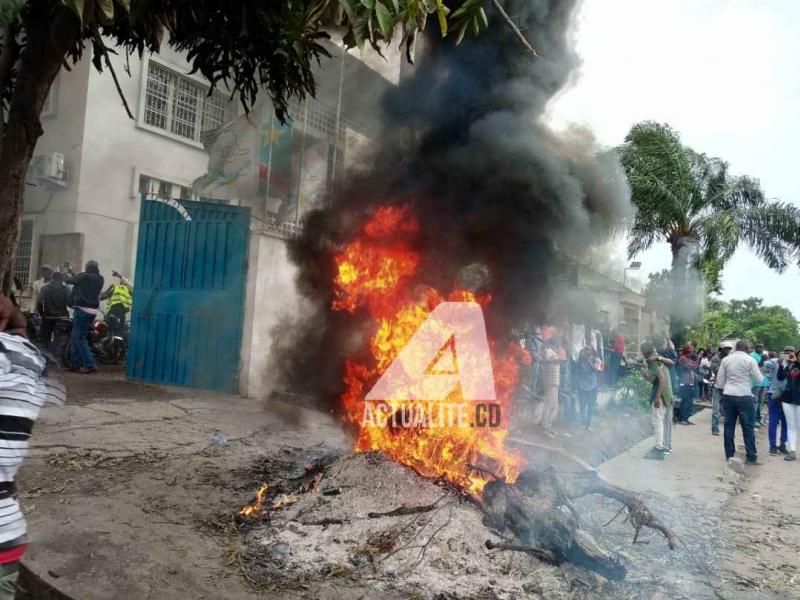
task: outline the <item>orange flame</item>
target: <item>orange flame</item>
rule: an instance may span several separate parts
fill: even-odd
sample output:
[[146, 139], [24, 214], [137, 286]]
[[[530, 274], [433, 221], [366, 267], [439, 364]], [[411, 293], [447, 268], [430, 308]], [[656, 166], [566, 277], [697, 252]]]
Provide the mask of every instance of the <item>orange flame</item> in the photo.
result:
[[281, 498], [274, 501], [271, 508], [272, 510], [276, 510], [295, 503], [298, 501], [298, 497], [283, 494]]
[[[456, 289], [446, 294], [434, 288], [412, 283], [422, 258], [413, 248], [413, 238], [420, 228], [410, 205], [379, 207], [363, 226], [354, 240], [333, 257], [336, 267], [333, 310], [353, 312], [365, 308], [376, 328], [369, 342], [370, 360], [346, 360], [344, 377], [345, 389], [342, 400], [346, 419], [358, 428], [355, 451], [380, 450], [426, 477], [443, 478], [478, 498], [493, 473], [509, 482], [514, 482], [524, 462], [520, 454], [505, 448], [512, 397], [518, 378], [519, 364], [526, 359], [519, 354], [527, 354], [516, 343], [502, 348], [489, 339], [497, 400], [501, 410], [501, 421], [498, 427], [384, 427], [363, 423], [365, 396], [382, 373], [391, 363], [438, 304], [444, 301], [476, 302], [485, 307], [491, 302], [491, 296], [477, 296], [468, 290]], [[435, 421], [441, 418], [442, 403], [430, 402], [420, 408]], [[463, 402], [458, 389], [445, 402]], [[389, 400], [390, 409], [396, 412], [402, 403]]]
[[264, 505], [268, 488], [268, 484], [263, 482], [257, 491], [255, 501], [249, 505], [242, 508], [239, 512], [240, 516], [251, 517], [259, 515], [263, 513]]

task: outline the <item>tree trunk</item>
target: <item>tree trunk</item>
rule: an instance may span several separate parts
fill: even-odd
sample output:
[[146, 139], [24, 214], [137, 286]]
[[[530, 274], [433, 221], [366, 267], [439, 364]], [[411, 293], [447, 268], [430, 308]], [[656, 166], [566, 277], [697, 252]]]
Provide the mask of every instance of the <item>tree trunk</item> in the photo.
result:
[[687, 301], [688, 283], [688, 273], [690, 258], [690, 240], [685, 237], [679, 237], [670, 241], [672, 256], [671, 283], [670, 314], [670, 336], [678, 352], [684, 342], [684, 334], [686, 326], [685, 312], [684, 308]]
[[3, 275], [3, 292], [7, 293], [10, 288], [24, 199], [26, 173], [38, 139], [43, 131], [39, 117], [53, 81], [61, 67], [68, 49], [74, 45], [80, 34], [77, 18], [62, 7], [53, 7], [45, 0], [32, 0], [25, 9], [23, 25], [26, 36], [25, 46], [19, 60], [16, 79], [0, 146], [0, 271]]

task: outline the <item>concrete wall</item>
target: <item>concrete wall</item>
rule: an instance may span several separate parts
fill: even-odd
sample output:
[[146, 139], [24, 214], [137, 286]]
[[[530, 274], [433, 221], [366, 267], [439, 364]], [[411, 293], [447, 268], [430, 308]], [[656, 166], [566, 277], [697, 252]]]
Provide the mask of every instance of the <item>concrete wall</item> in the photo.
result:
[[276, 326], [300, 318], [306, 308], [306, 302], [298, 292], [295, 284], [296, 268], [289, 262], [285, 240], [270, 236], [254, 230], [251, 234], [243, 331], [240, 383], [240, 393], [246, 397], [266, 398], [272, 390], [273, 374], [272, 349], [273, 331]]
[[65, 187], [48, 186], [28, 178], [29, 184], [26, 189], [23, 219], [34, 220], [30, 281], [38, 277], [40, 238], [43, 234], [70, 233], [76, 231], [75, 211], [78, 205], [81, 164], [84, 150], [84, 125], [86, 117], [86, 97], [90, 65], [89, 61], [81, 61], [68, 72], [64, 70], [58, 75], [51, 89], [51, 109], [40, 118], [44, 132], [37, 142], [34, 155], [58, 152], [64, 155], [67, 174]]
[[[141, 127], [148, 55], [141, 60], [132, 55], [130, 62], [131, 77], [124, 72], [125, 57], [111, 56], [123, 91], [136, 120], [128, 119], [109, 72], [99, 73], [90, 65], [91, 53], [88, 48], [84, 59], [70, 71], [62, 70], [57, 79], [58, 96], [53, 116], [43, 118], [44, 133], [34, 153], [61, 152], [65, 155], [70, 177], [65, 190], [31, 189], [26, 196], [25, 216], [35, 216], [32, 269], [37, 269], [40, 235], [76, 232], [83, 234], [83, 255], [80, 262], [92, 259], [99, 260], [102, 273], [108, 277], [114, 269], [133, 276], [140, 205], [138, 193], [139, 174], [143, 174], [187, 186], [206, 171], [208, 156], [200, 144]], [[183, 57], [165, 47], [154, 59], [180, 73], [187, 73], [190, 67]]]

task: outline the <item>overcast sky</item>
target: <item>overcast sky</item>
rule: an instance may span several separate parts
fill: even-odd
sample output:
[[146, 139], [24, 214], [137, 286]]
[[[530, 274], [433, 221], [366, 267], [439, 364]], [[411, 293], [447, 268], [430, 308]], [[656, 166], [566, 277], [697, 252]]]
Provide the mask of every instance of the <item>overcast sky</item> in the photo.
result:
[[[621, 142], [633, 122], [648, 119], [669, 123], [681, 132], [683, 141], [697, 150], [726, 159], [735, 172], [758, 177], [769, 197], [800, 204], [800, 166], [797, 147], [800, 142], [800, 0], [585, 0], [578, 19], [577, 48], [584, 61], [577, 82], [553, 103], [552, 112], [555, 120], [585, 123], [591, 127], [602, 144], [615, 145]], [[787, 306], [800, 319], [800, 270], [794, 266], [782, 276], [771, 271], [747, 250], [739, 250], [724, 272], [724, 299], [761, 296], [766, 303]], [[641, 255], [642, 275], [669, 267], [670, 253], [665, 243]]]

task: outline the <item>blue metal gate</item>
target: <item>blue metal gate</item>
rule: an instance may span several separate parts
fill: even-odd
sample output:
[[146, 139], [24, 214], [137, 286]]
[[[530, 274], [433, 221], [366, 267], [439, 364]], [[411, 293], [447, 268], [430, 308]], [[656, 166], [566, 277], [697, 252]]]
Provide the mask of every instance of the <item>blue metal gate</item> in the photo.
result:
[[127, 377], [137, 380], [233, 392], [238, 391], [239, 366], [250, 214], [250, 209], [207, 202], [184, 202], [143, 199], [140, 217], [129, 350], [127, 358]]

